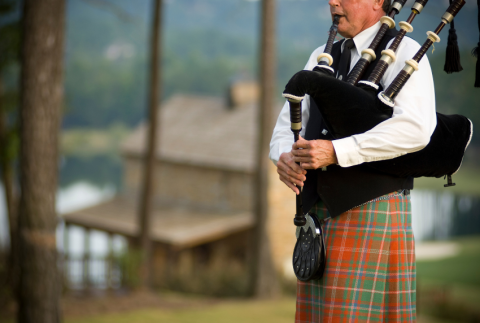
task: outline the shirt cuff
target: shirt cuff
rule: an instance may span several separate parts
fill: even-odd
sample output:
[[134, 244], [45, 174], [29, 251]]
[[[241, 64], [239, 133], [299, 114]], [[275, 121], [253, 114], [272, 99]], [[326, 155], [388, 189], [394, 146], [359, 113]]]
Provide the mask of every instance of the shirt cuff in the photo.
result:
[[[291, 152], [292, 148], [292, 146], [288, 144], [286, 145], [280, 146], [279, 149], [279, 153], [278, 158], [280, 158], [280, 157], [283, 153], [287, 153]], [[276, 166], [276, 163], [275, 164]]]
[[342, 167], [348, 167], [360, 164], [364, 162], [363, 158], [361, 156], [358, 152], [357, 145], [352, 137], [348, 137], [343, 139], [333, 140], [332, 143], [334, 147], [337, 158], [338, 164]]
[[[276, 166], [281, 155], [282, 154], [286, 152], [291, 152], [292, 148], [290, 144], [286, 144], [288, 145], [281, 145], [278, 147], [278, 151], [278, 155], [276, 155], [273, 153], [271, 153], [275, 150], [272, 150], [269, 157], [273, 162]], [[277, 148], [273, 148], [276, 149], [277, 149]]]

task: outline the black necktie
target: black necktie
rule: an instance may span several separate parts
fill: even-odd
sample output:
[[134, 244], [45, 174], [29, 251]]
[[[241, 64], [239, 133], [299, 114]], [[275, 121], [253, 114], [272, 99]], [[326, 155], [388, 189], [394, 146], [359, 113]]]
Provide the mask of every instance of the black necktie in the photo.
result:
[[351, 39], [347, 39], [344, 44], [344, 48], [340, 58], [338, 70], [338, 75], [337, 77], [341, 80], [347, 81], [346, 80], [346, 78], [350, 70], [351, 54], [351, 49], [355, 48], [355, 44], [353, 40]]

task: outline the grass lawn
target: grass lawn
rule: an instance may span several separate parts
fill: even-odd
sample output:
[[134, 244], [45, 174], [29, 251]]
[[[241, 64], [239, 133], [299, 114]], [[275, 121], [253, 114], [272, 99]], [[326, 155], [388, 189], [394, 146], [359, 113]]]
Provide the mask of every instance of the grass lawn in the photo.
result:
[[[145, 308], [139, 307], [127, 310], [110, 313], [99, 312], [94, 314], [66, 315], [64, 323], [161, 323], [219, 323], [223, 322], [236, 323], [254, 322], [271, 323], [290, 323], [294, 322], [295, 306], [295, 298], [291, 296], [271, 301], [239, 300], [217, 300], [212, 303], [198, 304], [191, 307], [187, 306], [165, 307], [144, 304]], [[443, 319], [431, 315], [439, 315], [438, 311], [427, 307], [435, 304], [430, 301], [436, 297], [432, 290], [447, 291], [450, 300], [458, 304], [468, 304], [469, 308], [477, 309], [480, 302], [480, 236], [475, 237], [461, 238], [455, 240], [460, 245], [460, 252], [453, 257], [432, 261], [417, 261], [417, 273], [420, 290], [421, 307], [420, 305], [418, 323], [445, 323], [462, 322], [455, 318]], [[176, 295], [176, 304], [189, 302], [188, 296]], [[79, 303], [77, 306], [84, 307]]]
[[427, 303], [431, 303], [432, 299], [438, 298], [440, 294], [445, 294], [452, 307], [465, 306], [473, 310], [480, 315], [479, 307], [480, 301], [480, 236], [454, 239], [460, 245], [460, 252], [453, 257], [432, 261], [417, 261], [417, 288], [420, 299], [420, 304]]
[[[177, 309], [173, 310], [157, 309], [153, 309], [137, 310], [124, 313], [97, 315], [89, 317], [75, 318], [66, 318], [65, 323], [164, 323], [222, 323], [226, 322], [231, 323], [245, 323], [250, 322], [273, 323], [293, 323], [295, 312], [295, 299], [292, 297], [273, 301], [234, 301], [202, 308], [194, 309]], [[417, 319], [417, 323], [453, 323], [457, 321], [439, 319], [429, 316], [422, 315]]]
[[65, 323], [109, 323], [113, 322], [118, 323], [157, 323], [161, 322], [176, 323], [212, 323], [219, 322], [240, 323], [251, 322], [274, 323], [292, 323], [295, 311], [295, 299], [291, 298], [286, 298], [273, 301], [236, 301], [228, 302], [217, 305], [210, 305], [205, 308], [183, 309], [165, 310], [167, 309], [152, 309], [138, 310], [126, 313], [99, 315], [92, 317], [86, 317], [75, 319], [66, 318]]
[[421, 283], [449, 285], [456, 285], [472, 289], [477, 289], [480, 293], [480, 237], [474, 237], [458, 238], [452, 241], [457, 242], [460, 246], [460, 252], [453, 257], [431, 261], [417, 261], [417, 276]]

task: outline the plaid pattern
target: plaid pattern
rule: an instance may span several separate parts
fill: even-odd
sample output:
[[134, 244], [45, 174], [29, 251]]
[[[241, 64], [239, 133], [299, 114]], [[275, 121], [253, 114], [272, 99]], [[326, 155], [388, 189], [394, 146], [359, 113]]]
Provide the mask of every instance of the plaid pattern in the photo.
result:
[[[416, 293], [414, 239], [411, 224], [410, 197], [397, 192], [385, 195], [327, 221], [324, 226], [327, 255], [326, 269], [322, 279], [305, 282], [297, 281], [297, 297], [295, 322], [415, 322]], [[328, 212], [320, 201], [310, 210], [322, 219], [329, 217]]]

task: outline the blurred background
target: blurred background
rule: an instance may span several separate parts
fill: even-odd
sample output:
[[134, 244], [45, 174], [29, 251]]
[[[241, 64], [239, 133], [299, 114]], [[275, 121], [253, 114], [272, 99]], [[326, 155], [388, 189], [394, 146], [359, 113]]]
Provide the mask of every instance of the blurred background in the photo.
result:
[[[152, 219], [150, 227], [152, 277], [146, 294], [138, 274], [142, 255], [133, 247], [139, 231], [138, 204], [142, 194], [143, 159], [148, 140], [147, 127], [151, 65], [150, 54], [154, 0], [66, 0], [62, 121], [59, 140], [60, 154], [56, 207], [58, 214], [57, 239], [64, 320], [68, 322], [163, 322], [243, 322], [247, 321], [292, 322], [295, 309], [295, 281], [291, 266], [291, 254], [295, 241], [293, 219], [295, 206], [294, 195], [277, 178], [273, 164], [269, 168], [267, 200], [267, 230], [275, 282], [279, 287], [275, 297], [264, 300], [250, 297], [250, 263], [256, 258], [250, 243], [255, 235], [254, 189], [258, 132], [259, 68], [261, 0], [163, 0], [161, 29], [161, 94], [156, 149]], [[421, 322], [480, 322], [480, 133], [475, 131], [461, 170], [454, 178], [455, 188], [443, 188], [444, 179], [416, 179], [412, 197], [413, 222], [417, 248], [418, 310]], [[312, 51], [325, 42], [331, 22], [327, 0], [276, 0], [275, 103], [270, 119], [274, 122], [282, 105], [281, 91], [291, 76], [304, 67]], [[473, 87], [476, 60], [471, 53], [478, 40], [476, 2], [469, 0], [455, 20], [463, 72], [448, 75], [443, 71], [448, 30], [439, 35], [444, 40], [427, 53], [435, 79], [437, 112], [464, 114], [476, 125], [480, 124], [480, 91]], [[0, 5], [0, 80], [1, 110], [7, 141], [2, 141], [2, 159], [13, 162], [14, 179], [18, 177], [18, 123], [21, 61], [19, 53], [21, 35], [22, 1], [1, 0]], [[12, 323], [18, 307], [8, 281], [8, 256], [11, 245], [4, 176], [0, 188], [0, 318]], [[423, 44], [426, 31], [436, 28], [449, 0], [431, 1], [414, 23], [412, 38]], [[409, 0], [396, 21], [406, 20], [413, 2]]]

